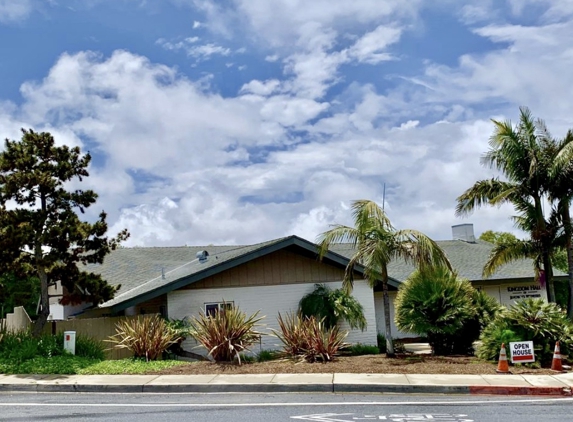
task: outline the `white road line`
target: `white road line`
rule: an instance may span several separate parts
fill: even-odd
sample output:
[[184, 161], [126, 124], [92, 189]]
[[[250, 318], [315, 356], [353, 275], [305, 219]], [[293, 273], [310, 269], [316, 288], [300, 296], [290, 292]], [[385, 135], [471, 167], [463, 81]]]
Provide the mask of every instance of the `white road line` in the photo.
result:
[[572, 402], [573, 398], [545, 398], [543, 399], [489, 400], [449, 401], [433, 401], [371, 402], [304, 402], [282, 403], [199, 403], [196, 404], [192, 403], [32, 403], [28, 402], [16, 403], [0, 403], [0, 407], [68, 407], [173, 407], [200, 408], [235, 407], [294, 407], [311, 406], [315, 407], [320, 406], [402, 406], [409, 405], [424, 406], [449, 405], [501, 404], [522, 403]]

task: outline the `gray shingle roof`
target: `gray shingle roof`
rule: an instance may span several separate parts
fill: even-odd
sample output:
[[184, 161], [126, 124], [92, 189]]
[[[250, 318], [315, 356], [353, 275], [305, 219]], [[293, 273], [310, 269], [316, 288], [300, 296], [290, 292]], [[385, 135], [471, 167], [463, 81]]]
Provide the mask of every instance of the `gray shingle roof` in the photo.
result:
[[[111, 285], [121, 285], [120, 289], [113, 299], [100, 305], [100, 307], [110, 307], [166, 285], [178, 280], [201, 272], [236, 258], [280, 242], [288, 238], [281, 238], [257, 244], [242, 246], [209, 246], [175, 247], [125, 248], [120, 248], [114, 251], [106, 257], [102, 265], [88, 265], [86, 270], [100, 274]], [[208, 251], [209, 257], [206, 262], [200, 262], [195, 255], [202, 250]]]
[[[444, 241], [437, 241], [438, 245], [442, 248], [456, 271], [460, 277], [473, 281], [483, 280], [482, 275], [483, 268], [488, 259], [494, 244], [479, 240], [474, 243], [471, 243], [460, 240], [446, 240]], [[503, 266], [494, 274], [488, 280], [503, 280], [521, 278], [534, 278], [534, 272], [532, 260], [524, 259]], [[410, 274], [414, 271], [414, 267], [402, 261], [392, 261], [389, 265], [388, 270], [390, 276], [400, 281], [406, 280]], [[353, 247], [347, 243], [340, 245], [335, 245], [330, 249], [348, 258], [352, 257]], [[564, 276], [562, 272], [555, 270], [555, 276]]]
[[[109, 284], [121, 287], [114, 299], [99, 306], [104, 307], [112, 307], [159, 289], [163, 290], [176, 281], [193, 277], [202, 277], [201, 272], [207, 273], [219, 266], [229, 263], [238, 258], [245, 258], [251, 254], [290, 239], [304, 244], [306, 248], [313, 248], [313, 243], [291, 236], [252, 245], [232, 246], [152, 247], [120, 248], [114, 251], [106, 257], [102, 265], [87, 265], [86, 270], [101, 274]], [[481, 273], [493, 247], [491, 243], [480, 241], [470, 243], [459, 240], [437, 241], [442, 248], [461, 277], [474, 281], [482, 280]], [[497, 280], [533, 277], [533, 268], [531, 260], [522, 260], [504, 266], [489, 279]], [[402, 261], [393, 261], [389, 266], [389, 276], [394, 280], [405, 281], [415, 268]], [[331, 251], [345, 258], [350, 258], [354, 252], [351, 244], [332, 245]], [[207, 262], [199, 262], [195, 255], [204, 249], [209, 255]], [[556, 271], [556, 275], [561, 276], [565, 274]]]

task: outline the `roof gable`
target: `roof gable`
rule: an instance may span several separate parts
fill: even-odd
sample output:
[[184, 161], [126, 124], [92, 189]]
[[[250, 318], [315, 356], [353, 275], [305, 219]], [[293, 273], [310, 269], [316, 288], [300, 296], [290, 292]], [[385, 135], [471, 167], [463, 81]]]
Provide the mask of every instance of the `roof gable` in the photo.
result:
[[[297, 253], [317, 259], [317, 245], [295, 235], [253, 245], [164, 248], [121, 248], [108, 255], [101, 266], [90, 265], [87, 269], [101, 274], [112, 285], [121, 285], [121, 289], [112, 300], [104, 303], [100, 307], [111, 308], [114, 313], [141, 302], [146, 301], [246, 263], [252, 260], [286, 248]], [[323, 258], [323, 262], [343, 268], [348, 264], [348, 258], [334, 252], [328, 252]], [[209, 253], [209, 257], [205, 262], [201, 262], [194, 255], [205, 249]], [[391, 278], [390, 285], [396, 287], [400, 284]], [[362, 268], [357, 266], [356, 271], [362, 273]]]

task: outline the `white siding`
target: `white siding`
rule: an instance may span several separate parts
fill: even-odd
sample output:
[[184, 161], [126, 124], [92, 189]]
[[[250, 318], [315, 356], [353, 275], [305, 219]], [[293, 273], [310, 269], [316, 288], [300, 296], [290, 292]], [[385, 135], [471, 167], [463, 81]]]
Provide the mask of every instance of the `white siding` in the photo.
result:
[[[420, 334], [416, 334], [406, 333], [402, 332], [396, 327], [394, 319], [395, 315], [394, 303], [397, 293], [396, 291], [389, 291], [390, 310], [391, 328], [392, 338], [396, 339], [409, 338], [420, 337]], [[383, 296], [382, 292], [375, 292], [374, 295], [375, 307], [376, 321], [377, 329], [378, 333], [385, 334], [385, 320], [384, 313]]]
[[[266, 316], [261, 323], [266, 325], [258, 330], [268, 333], [271, 328], [278, 329], [277, 317], [279, 312], [283, 315], [289, 312], [296, 311], [301, 298], [314, 289], [314, 284], [307, 284], [288, 284], [268, 286], [236, 287], [173, 291], [168, 294], [168, 313], [170, 318], [180, 319], [190, 316], [197, 316], [204, 307], [204, 303], [223, 302], [221, 301], [232, 302], [248, 315], [260, 310], [260, 315]], [[353, 295], [362, 304], [368, 325], [366, 331], [351, 330], [346, 340], [350, 343], [376, 344], [376, 322], [373, 291], [365, 281], [355, 281]], [[254, 353], [264, 349], [275, 349], [280, 348], [280, 343], [275, 336], [263, 336], [261, 344], [252, 348]], [[194, 342], [187, 340], [183, 344], [184, 349], [198, 353], [206, 353], [205, 349], [197, 348]], [[333, 289], [339, 288], [342, 282], [329, 282], [324, 284]], [[341, 328], [345, 330], [350, 327], [343, 323]]]
[[509, 307], [511, 306], [521, 299], [530, 298], [540, 298], [547, 301], [547, 292], [546, 287], [541, 287], [539, 283], [532, 281], [528, 282], [523, 282], [505, 283], [497, 285], [491, 285], [481, 286], [475, 285], [476, 288], [480, 287], [489, 295], [493, 297], [503, 305]]
[[[547, 301], [547, 293], [545, 288], [534, 287], [539, 285], [534, 282], [517, 282], [513, 283], [507, 283], [495, 285], [486, 285], [482, 286], [474, 283], [474, 288], [483, 289], [487, 294], [500, 302], [505, 306], [511, 306], [517, 301], [511, 298], [520, 296], [539, 297]], [[385, 330], [385, 325], [384, 310], [382, 292], [374, 292], [376, 323], [378, 332], [384, 334]], [[401, 332], [396, 326], [394, 320], [395, 313], [394, 306], [394, 302], [397, 292], [389, 292], [390, 305], [391, 327], [393, 338], [409, 338], [418, 337], [421, 335]]]

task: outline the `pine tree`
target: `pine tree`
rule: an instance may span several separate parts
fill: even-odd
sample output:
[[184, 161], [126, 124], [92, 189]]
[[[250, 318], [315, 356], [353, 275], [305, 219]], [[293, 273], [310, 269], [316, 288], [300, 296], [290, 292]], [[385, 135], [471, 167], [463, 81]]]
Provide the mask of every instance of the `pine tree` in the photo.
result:
[[107, 228], [106, 213], [102, 211], [94, 224], [80, 220], [78, 213], [84, 214], [86, 208], [96, 203], [97, 195], [93, 190], [71, 190], [69, 183], [89, 176], [87, 169], [91, 159], [89, 153], [82, 155], [79, 147], [57, 146], [51, 134], [22, 129], [21, 141], [6, 140], [4, 151], [0, 153], [0, 274], [14, 273], [18, 278], [37, 277], [40, 284], [40, 310], [33, 331], [36, 336], [40, 334], [50, 313], [48, 287], [60, 281], [67, 291], [62, 303], [91, 302], [95, 305], [112, 298], [118, 287], [110, 286], [99, 275], [82, 270], [81, 264], [102, 263], [105, 256], [130, 235], [125, 229], [112, 239], [106, 237]]

